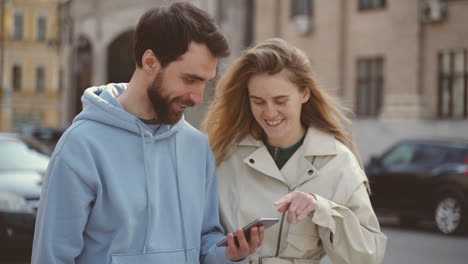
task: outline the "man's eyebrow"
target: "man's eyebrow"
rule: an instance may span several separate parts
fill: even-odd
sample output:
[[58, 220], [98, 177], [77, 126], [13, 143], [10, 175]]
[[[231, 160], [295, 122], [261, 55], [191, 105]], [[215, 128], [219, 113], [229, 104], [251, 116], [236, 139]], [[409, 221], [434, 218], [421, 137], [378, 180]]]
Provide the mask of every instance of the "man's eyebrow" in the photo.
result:
[[182, 74], [186, 77], [190, 77], [189, 78], [201, 81], [205, 81], [205, 78], [202, 77], [196, 74], [188, 73], [184, 73]]

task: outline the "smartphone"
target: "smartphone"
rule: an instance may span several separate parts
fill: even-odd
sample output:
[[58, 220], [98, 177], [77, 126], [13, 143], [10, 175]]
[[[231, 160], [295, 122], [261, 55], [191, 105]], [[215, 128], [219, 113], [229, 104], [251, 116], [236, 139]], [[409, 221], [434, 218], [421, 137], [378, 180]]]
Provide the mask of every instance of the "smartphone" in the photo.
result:
[[[257, 227], [263, 226], [265, 229], [273, 225], [278, 222], [279, 222], [279, 218], [259, 218], [243, 227], [242, 229], [244, 233], [247, 240], [248, 242], [250, 239], [250, 229], [255, 226], [259, 226]], [[217, 246], [223, 247], [227, 247], [228, 245], [227, 240], [227, 236], [226, 238], [222, 240], [217, 243]], [[237, 234], [233, 233], [236, 246], [238, 247], [240, 246], [238, 241]]]

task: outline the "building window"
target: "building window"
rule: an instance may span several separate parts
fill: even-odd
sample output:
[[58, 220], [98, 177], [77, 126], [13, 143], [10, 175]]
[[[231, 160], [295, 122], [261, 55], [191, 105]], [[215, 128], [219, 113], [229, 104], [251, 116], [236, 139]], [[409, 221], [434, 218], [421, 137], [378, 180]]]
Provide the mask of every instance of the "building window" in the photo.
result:
[[291, 5], [291, 17], [300, 16], [311, 16], [313, 9], [312, 11], [313, 6], [312, 1], [314, 0], [292, 0]]
[[438, 82], [438, 92], [439, 96], [438, 107], [438, 114], [440, 118], [447, 119], [466, 119], [468, 116], [468, 87], [468, 60], [467, 56], [468, 50], [462, 50], [443, 52], [439, 53], [438, 63], [439, 67]]
[[296, 30], [299, 34], [304, 35], [308, 34], [312, 30], [312, 26], [313, 6], [313, 0], [291, 0], [291, 18], [293, 19]]
[[23, 14], [21, 13], [15, 13], [14, 16], [14, 25], [13, 34], [13, 38], [18, 39], [22, 39], [23, 37], [24, 25], [24, 21]]
[[46, 40], [47, 25], [47, 21], [45, 17], [41, 16], [37, 18], [37, 40]]
[[383, 99], [383, 58], [367, 58], [365, 59], [359, 59], [357, 63], [357, 115], [363, 117], [375, 117], [379, 115]]
[[365, 10], [374, 9], [385, 8], [386, 4], [386, 0], [359, 0], [358, 7], [359, 10]]
[[13, 91], [20, 91], [21, 89], [22, 70], [19, 65], [14, 65], [12, 71], [12, 83]]
[[40, 66], [36, 68], [36, 91], [40, 93], [45, 91], [45, 71], [44, 67]]

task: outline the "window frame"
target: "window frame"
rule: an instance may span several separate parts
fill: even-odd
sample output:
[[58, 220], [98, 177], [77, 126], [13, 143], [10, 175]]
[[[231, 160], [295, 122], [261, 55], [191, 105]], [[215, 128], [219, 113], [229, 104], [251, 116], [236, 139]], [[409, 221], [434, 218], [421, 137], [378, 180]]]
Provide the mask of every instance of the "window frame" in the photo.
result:
[[[377, 56], [373, 57], [368, 57], [358, 58], [356, 62], [356, 115], [359, 117], [378, 117], [382, 108], [384, 93], [384, 68], [385, 60], [383, 56]], [[364, 65], [366, 73], [364, 77], [360, 73], [362, 63]], [[365, 97], [364, 102], [362, 102], [362, 97]], [[363, 89], [365, 90], [360, 94]]]
[[12, 90], [15, 92], [18, 92], [22, 90], [22, 80], [23, 70], [21, 65], [19, 64], [13, 64], [11, 76], [12, 78], [11, 82], [12, 86]]
[[[442, 119], [462, 120], [468, 118], [468, 48], [455, 50], [445, 51], [439, 52], [437, 56], [438, 69], [437, 80], [437, 91], [438, 95], [437, 108], [437, 118]], [[455, 116], [454, 109], [456, 104], [454, 98], [455, 97], [454, 84], [456, 79], [462, 79], [463, 83], [462, 86], [463, 92], [462, 101], [463, 112], [462, 116]], [[455, 58], [456, 54], [462, 54], [463, 58], [463, 68], [461, 73], [456, 72], [455, 65]], [[444, 66], [444, 60], [448, 59], [448, 72], [445, 71]], [[445, 97], [445, 92], [448, 92], [448, 98]]]
[[[36, 89], [35, 91], [39, 93], [43, 93], [45, 92], [46, 82], [46, 68], [42, 65], [38, 65], [36, 68]], [[42, 78], [40, 81], [40, 77], [39, 74], [42, 73]]]
[[[293, 18], [297, 16], [306, 16], [310, 18], [313, 16], [314, 10], [314, 0], [291, 0], [290, 5], [291, 9], [290, 17]], [[307, 3], [308, 3], [308, 7], [307, 7], [303, 9], [300, 8], [302, 4]]]
[[[25, 17], [23, 12], [21, 11], [15, 11], [13, 14], [13, 23], [12, 38], [15, 39], [20, 40], [24, 38], [25, 26]], [[20, 21], [16, 19], [19, 17], [21, 17]]]
[[[358, 0], [358, 11], [363, 11], [374, 10], [385, 9], [387, 6], [387, 1], [385, 0]], [[378, 3], [374, 2], [376, 1], [380, 1]]]
[[[38, 15], [36, 18], [36, 40], [41, 41], [46, 41], [47, 39], [47, 25], [48, 21], [47, 20], [47, 16], [43, 15]], [[44, 22], [43, 27], [43, 31], [41, 31], [41, 26], [40, 21], [43, 20]], [[43, 32], [43, 34], [40, 33]]]

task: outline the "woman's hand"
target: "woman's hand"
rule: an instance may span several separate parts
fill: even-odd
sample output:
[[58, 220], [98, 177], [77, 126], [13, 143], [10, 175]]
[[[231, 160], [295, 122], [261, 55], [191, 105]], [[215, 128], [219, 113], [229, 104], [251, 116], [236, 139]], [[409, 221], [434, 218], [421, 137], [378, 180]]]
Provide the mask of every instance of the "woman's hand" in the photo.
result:
[[233, 234], [229, 233], [227, 236], [228, 247], [226, 250], [226, 255], [229, 260], [234, 261], [238, 261], [246, 257], [251, 254], [255, 253], [258, 247], [260, 247], [263, 241], [264, 233], [264, 227], [262, 226], [259, 227], [255, 226], [250, 229], [250, 239], [248, 242], [242, 229], [236, 229], [237, 238], [239, 243], [239, 247], [237, 247], [235, 243]]
[[317, 200], [313, 195], [296, 190], [290, 193], [289, 193], [278, 200], [274, 203], [276, 206], [283, 205], [277, 210], [282, 213], [288, 211], [287, 217], [287, 221], [291, 224], [293, 223], [297, 224], [309, 214], [315, 210], [317, 206]]

